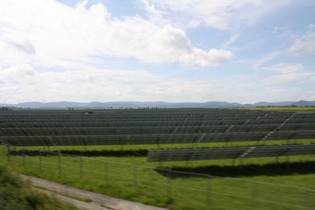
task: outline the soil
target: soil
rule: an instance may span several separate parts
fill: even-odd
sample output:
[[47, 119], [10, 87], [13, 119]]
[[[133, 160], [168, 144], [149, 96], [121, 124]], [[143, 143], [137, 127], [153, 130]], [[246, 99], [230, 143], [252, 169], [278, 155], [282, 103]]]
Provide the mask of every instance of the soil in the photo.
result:
[[49, 194], [52, 194], [63, 201], [73, 204], [80, 208], [90, 210], [124, 210], [165, 210], [164, 208], [154, 207], [156, 206], [151, 206], [139, 203], [111, 197], [105, 195], [87, 191], [67, 186], [57, 183], [39, 178], [22, 175], [20, 175], [24, 178], [30, 180], [34, 188]]

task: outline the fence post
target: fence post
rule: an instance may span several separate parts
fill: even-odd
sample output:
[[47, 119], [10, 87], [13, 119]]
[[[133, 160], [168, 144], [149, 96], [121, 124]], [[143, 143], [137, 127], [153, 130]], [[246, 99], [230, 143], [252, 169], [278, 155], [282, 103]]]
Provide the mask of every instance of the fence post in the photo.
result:
[[39, 151], [39, 167], [41, 171], [42, 169], [42, 157], [40, 149]]
[[105, 183], [108, 183], [108, 160], [105, 160], [104, 163], [104, 172], [105, 178], [104, 176], [105, 180]]
[[79, 159], [80, 163], [80, 177], [82, 180], [83, 176], [83, 160], [82, 156], [79, 157], [80, 161]]
[[311, 198], [311, 195], [310, 195], [312, 192], [306, 189], [305, 190], [305, 207], [306, 209], [310, 209], [311, 210], [312, 208], [312, 204], [314, 204], [310, 202], [313, 200], [309, 198]]
[[59, 176], [61, 176], [61, 155], [59, 152], [58, 159], [58, 168]]
[[171, 198], [172, 196], [172, 184], [171, 175], [172, 175], [170, 171], [171, 170], [166, 169], [167, 171], [167, 194], [168, 198]]
[[134, 185], [136, 188], [138, 183], [137, 178], [137, 165], [133, 165], [133, 169], [134, 181]]
[[256, 181], [252, 181], [252, 209], [255, 209], [256, 207], [257, 202], [256, 204], [257, 195], [257, 185]]
[[206, 184], [206, 207], [207, 207], [211, 205], [211, 176], [207, 175]]

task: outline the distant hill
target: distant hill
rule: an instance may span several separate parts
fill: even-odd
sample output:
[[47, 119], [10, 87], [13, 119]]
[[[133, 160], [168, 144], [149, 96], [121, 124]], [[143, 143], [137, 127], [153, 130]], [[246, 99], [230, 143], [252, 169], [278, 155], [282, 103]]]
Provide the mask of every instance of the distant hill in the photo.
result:
[[254, 106], [291, 106], [293, 103], [297, 103], [295, 102], [290, 101], [286, 101], [284, 102], [263, 102], [255, 103]]
[[314, 101], [304, 101], [303, 100], [296, 102], [292, 103], [293, 106], [314, 106], [315, 102], [314, 104]]
[[15, 104], [0, 104], [1, 107], [6, 107], [29, 108], [53, 108], [57, 109], [72, 108], [129, 108], [221, 108], [244, 107], [248, 107], [271, 106], [315, 106], [315, 101], [299, 101], [293, 102], [295, 101], [277, 102], [261, 102], [253, 104], [248, 104], [232, 103], [221, 101], [212, 101], [201, 103], [190, 102], [172, 103], [160, 101], [156, 102], [147, 102], [127, 101], [105, 102], [91, 102], [87, 103], [62, 101], [60, 102], [51, 102], [47, 103], [35, 102], [27, 102]]

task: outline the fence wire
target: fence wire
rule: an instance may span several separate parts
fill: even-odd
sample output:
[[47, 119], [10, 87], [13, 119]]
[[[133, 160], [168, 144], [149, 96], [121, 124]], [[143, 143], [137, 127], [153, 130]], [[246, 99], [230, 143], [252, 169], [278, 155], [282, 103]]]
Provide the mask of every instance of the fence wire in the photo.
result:
[[[17, 153], [3, 152], [2, 156], [13, 164], [17, 164], [40, 171], [44, 173], [48, 173], [53, 176], [59, 176], [71, 180], [82, 180], [90, 186], [98, 186], [98, 188], [103, 188], [106, 194], [106, 188], [119, 189], [120, 193], [127, 193], [142, 196], [146, 196], [155, 200], [155, 204], [160, 199], [164, 199], [175, 202], [178, 208], [189, 206], [193, 206], [197, 209], [230, 209], [231, 206], [236, 206], [242, 209], [265, 209], [271, 206], [275, 209], [315, 209], [315, 190], [307, 188], [262, 182], [258, 181], [235, 178], [228, 178], [195, 173], [184, 172], [161, 168], [144, 167], [139, 165], [111, 161], [104, 159], [99, 159], [39, 150], [26, 150], [22, 149]], [[128, 192], [123, 191], [128, 188]]]

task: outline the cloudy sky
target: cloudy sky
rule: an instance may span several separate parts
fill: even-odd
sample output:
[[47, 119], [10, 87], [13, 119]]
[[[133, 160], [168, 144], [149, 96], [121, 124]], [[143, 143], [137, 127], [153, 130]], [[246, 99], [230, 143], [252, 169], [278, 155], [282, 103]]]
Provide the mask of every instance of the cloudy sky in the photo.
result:
[[24, 0], [0, 0], [0, 103], [76, 101], [76, 102], [141, 101], [194, 102], [221, 101], [245, 103], [308, 100], [315, 100], [315, 0], [309, 0], [172, 0]]

